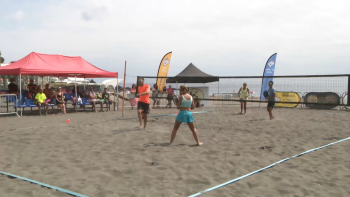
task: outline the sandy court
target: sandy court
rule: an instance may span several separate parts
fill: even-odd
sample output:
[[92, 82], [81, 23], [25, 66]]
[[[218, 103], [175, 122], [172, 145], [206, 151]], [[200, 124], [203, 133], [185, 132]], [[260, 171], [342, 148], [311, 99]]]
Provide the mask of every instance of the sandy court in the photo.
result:
[[[350, 112], [343, 111], [294, 109], [274, 109], [276, 120], [270, 122], [265, 108], [250, 108], [246, 116], [238, 115], [239, 108], [212, 108], [198, 109], [194, 111], [213, 110], [209, 113], [193, 114], [200, 139], [205, 144], [198, 148], [186, 124], [181, 126], [173, 146], [168, 146], [175, 116], [150, 118], [149, 125], [146, 131], [138, 129], [138, 119], [126, 119], [136, 117], [136, 110], [126, 110], [123, 118], [119, 112], [92, 113], [94, 112], [68, 114], [67, 116], [55, 115], [45, 117], [29, 116], [20, 118], [6, 117], [0, 119], [0, 171], [14, 174], [90, 196], [187, 196], [233, 179], [271, 164], [285, 158], [350, 136], [349, 127]], [[350, 141], [345, 142], [308, 154], [206, 194], [202, 196], [308, 196], [350, 196], [350, 168], [349, 164], [350, 158], [348, 153]], [[5, 192], [8, 196], [37, 196], [53, 193], [52, 196], [68, 196], [26, 182], [0, 175], [0, 194]], [[151, 115], [173, 114], [176, 109], [153, 109]], [[68, 117], [71, 121], [70, 125], [65, 123]], [[31, 191], [30, 195], [22, 191]]]

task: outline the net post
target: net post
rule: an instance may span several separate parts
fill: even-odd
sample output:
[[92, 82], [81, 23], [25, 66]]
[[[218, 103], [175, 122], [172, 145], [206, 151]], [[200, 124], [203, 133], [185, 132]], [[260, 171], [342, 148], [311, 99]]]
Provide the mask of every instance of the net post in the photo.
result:
[[347, 106], [350, 106], [350, 75], [348, 75], [348, 84], [347, 97]]

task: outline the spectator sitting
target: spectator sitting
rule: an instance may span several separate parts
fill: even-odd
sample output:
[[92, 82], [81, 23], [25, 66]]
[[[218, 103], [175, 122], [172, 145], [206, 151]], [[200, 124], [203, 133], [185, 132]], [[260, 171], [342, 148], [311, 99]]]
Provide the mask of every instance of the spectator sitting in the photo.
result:
[[97, 94], [97, 98], [99, 99], [102, 99], [103, 97], [100, 92]]
[[57, 105], [61, 110], [63, 114], [66, 114], [64, 99], [64, 95], [62, 91], [61, 92], [61, 87], [58, 87], [55, 97], [56, 99], [56, 103]]
[[47, 96], [45, 97], [52, 100], [54, 97], [53, 91], [50, 89], [50, 85], [48, 84], [46, 84], [45, 86], [45, 90], [44, 88], [43, 93]]
[[97, 112], [96, 108], [96, 104], [100, 104], [100, 107], [102, 112], [104, 111], [103, 108], [103, 103], [101, 101], [97, 100], [97, 97], [93, 90], [93, 87], [90, 87], [89, 97], [90, 101], [90, 102], [92, 106], [95, 111], [96, 112]]
[[30, 82], [27, 86], [28, 90], [28, 94], [31, 99], [34, 99], [34, 97], [36, 94], [37, 92], [38, 94], [38, 89], [41, 87], [35, 84], [34, 83], [33, 79], [30, 79]]
[[48, 104], [44, 101], [46, 100], [46, 96], [43, 92], [42, 89], [37, 90], [39, 91], [36, 95], [35, 97], [36, 103], [39, 109], [39, 113], [41, 116], [41, 105], [44, 105], [46, 109], [46, 116], [48, 112]]
[[8, 84], [9, 93], [11, 94], [15, 94], [18, 93], [18, 86], [12, 82], [15, 80], [12, 78], [10, 78], [10, 84]]
[[102, 99], [104, 99], [106, 104], [107, 109], [112, 102], [113, 104], [114, 111], [116, 111], [116, 102], [115, 102], [111, 100], [110, 99], [110, 95], [107, 91], [107, 88], [104, 88], [104, 91], [102, 95]]

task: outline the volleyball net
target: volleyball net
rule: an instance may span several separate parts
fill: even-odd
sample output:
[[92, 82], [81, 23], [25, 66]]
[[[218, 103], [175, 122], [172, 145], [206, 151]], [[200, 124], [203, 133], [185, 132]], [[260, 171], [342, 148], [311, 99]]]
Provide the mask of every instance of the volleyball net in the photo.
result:
[[[247, 102], [252, 106], [258, 106], [268, 101], [262, 95], [262, 91], [266, 90], [266, 87], [262, 88], [262, 82], [265, 77], [274, 83], [273, 87], [276, 92], [276, 107], [303, 107], [319, 109], [330, 109], [338, 107], [350, 108], [350, 104], [348, 94], [350, 90], [350, 75], [300, 75], [298, 76], [276, 76], [272, 77], [250, 76], [231, 76], [217, 77], [218, 81], [206, 83], [193, 83], [193, 81], [207, 81], [202, 79], [206, 77], [158, 77], [167, 80], [166, 87], [159, 87], [157, 91], [152, 91], [153, 87], [157, 80], [157, 76], [139, 76], [136, 78], [143, 78], [145, 83], [151, 87], [151, 99], [157, 99], [163, 106], [167, 101], [167, 97], [166, 90], [170, 85], [173, 90], [175, 95], [179, 95], [179, 89], [181, 85], [185, 85], [190, 88], [190, 93], [196, 101], [199, 101], [199, 106], [206, 107], [223, 107], [240, 104], [240, 95], [238, 92], [245, 82], [250, 94]], [[190, 83], [185, 83], [187, 81]]]

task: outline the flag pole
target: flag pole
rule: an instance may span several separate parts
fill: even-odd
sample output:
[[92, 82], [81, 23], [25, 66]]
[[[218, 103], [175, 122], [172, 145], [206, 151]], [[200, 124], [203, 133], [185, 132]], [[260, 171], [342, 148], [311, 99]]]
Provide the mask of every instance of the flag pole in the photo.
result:
[[125, 84], [126, 70], [126, 60], [125, 62], [124, 74], [123, 89], [123, 93], [122, 108], [122, 116], [124, 116], [124, 109], [125, 99], [124, 101], [125, 97]]

